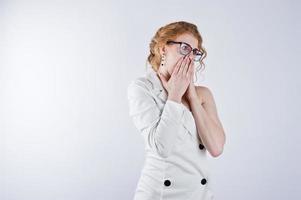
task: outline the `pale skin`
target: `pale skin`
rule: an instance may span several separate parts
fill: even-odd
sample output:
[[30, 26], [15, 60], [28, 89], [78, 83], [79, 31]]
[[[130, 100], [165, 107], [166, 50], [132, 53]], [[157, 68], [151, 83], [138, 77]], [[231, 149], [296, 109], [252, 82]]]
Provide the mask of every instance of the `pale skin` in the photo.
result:
[[[225, 133], [222, 125], [219, 119], [215, 102], [212, 92], [210, 91], [208, 87], [200, 86], [195, 86], [193, 82], [194, 68], [194, 62], [190, 61], [195, 57], [191, 51], [189, 55], [185, 56], [179, 53], [180, 45], [176, 44], [171, 45], [166, 45], [160, 48], [161, 55], [164, 53], [166, 57], [165, 66], [158, 69], [157, 74], [161, 81], [164, 88], [168, 94], [168, 99], [184, 105], [191, 111], [195, 120], [198, 134], [203, 144], [212, 157], [217, 157], [222, 154], [225, 141]], [[188, 33], [181, 34], [174, 41], [186, 42], [193, 48], [197, 48], [198, 44], [198, 40], [192, 35]]]

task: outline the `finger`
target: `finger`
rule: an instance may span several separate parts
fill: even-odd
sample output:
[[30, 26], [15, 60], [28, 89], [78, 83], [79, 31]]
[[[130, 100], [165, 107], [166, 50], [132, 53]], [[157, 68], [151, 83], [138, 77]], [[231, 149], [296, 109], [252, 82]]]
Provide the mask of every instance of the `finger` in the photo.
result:
[[175, 66], [172, 74], [177, 74], [179, 71], [179, 69], [184, 59], [184, 57], [181, 58], [177, 61], [176, 66]]
[[191, 62], [192, 62], [190, 58], [189, 57], [188, 63], [185, 67], [184, 72], [182, 72], [186, 75], [188, 75], [188, 72], [191, 67]]
[[193, 77], [194, 73], [194, 64], [192, 64], [189, 69], [188, 72], [188, 73], [191, 79]]
[[193, 73], [194, 68], [194, 64], [193, 60], [191, 60], [189, 66], [187, 70], [187, 74], [192, 72]]
[[188, 57], [184, 56], [184, 59], [180, 67], [179, 72], [179, 73], [183, 73], [183, 70], [187, 62], [187, 58]]
[[182, 73], [180, 74], [185, 75], [184, 72], [185, 66], [186, 66], [188, 62], [188, 58], [186, 56], [184, 62], [182, 65], [179, 71], [179, 73]]
[[186, 59], [185, 63], [182, 67], [182, 72], [181, 70], [182, 74], [183, 75], [185, 76], [186, 75], [187, 67], [189, 64], [189, 59], [187, 56]]

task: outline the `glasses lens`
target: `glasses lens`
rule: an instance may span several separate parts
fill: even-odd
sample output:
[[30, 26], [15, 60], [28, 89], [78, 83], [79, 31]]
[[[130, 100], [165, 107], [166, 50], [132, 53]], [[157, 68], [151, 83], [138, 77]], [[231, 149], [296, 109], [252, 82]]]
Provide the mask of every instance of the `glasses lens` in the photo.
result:
[[180, 47], [180, 52], [185, 55], [189, 54], [191, 50], [192, 50], [190, 46], [184, 43], [182, 43]]
[[194, 61], [199, 61], [202, 57], [203, 54], [199, 51], [197, 50], [195, 51], [194, 52]]

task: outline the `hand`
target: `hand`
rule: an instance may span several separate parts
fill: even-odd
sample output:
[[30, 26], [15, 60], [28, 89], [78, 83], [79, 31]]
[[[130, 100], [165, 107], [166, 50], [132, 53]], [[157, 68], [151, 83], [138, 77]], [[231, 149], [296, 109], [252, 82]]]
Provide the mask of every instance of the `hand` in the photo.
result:
[[[190, 101], [196, 99], [194, 98], [198, 98], [197, 92], [196, 91], [196, 87], [193, 82], [193, 76], [191, 76], [190, 83], [184, 95], [187, 100]], [[193, 75], [194, 73], [194, 63], [191, 59], [189, 65], [190, 70], [192, 70]]]
[[165, 77], [159, 73], [159, 76], [162, 82], [163, 87], [167, 90], [168, 94], [168, 98], [180, 103], [181, 103], [182, 96], [183, 96], [190, 82], [193, 72], [191, 66], [189, 69], [189, 57], [185, 57], [181, 58], [178, 60], [168, 81], [167, 81], [166, 77]]

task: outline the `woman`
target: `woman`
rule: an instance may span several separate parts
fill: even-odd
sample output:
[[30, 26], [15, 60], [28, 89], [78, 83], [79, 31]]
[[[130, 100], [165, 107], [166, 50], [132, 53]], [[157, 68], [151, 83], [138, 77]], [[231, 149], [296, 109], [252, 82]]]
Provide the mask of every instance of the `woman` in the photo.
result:
[[138, 77], [129, 84], [127, 92], [129, 103], [129, 112], [136, 127], [144, 138], [146, 154], [146, 158], [135, 193], [134, 200], [200, 200], [215, 199], [211, 187], [211, 182], [207, 158], [207, 150], [213, 158], [221, 155], [225, 141], [225, 134], [221, 123], [218, 117], [216, 108], [212, 94], [208, 88], [203, 86], [195, 86], [193, 82], [194, 68], [195, 63], [203, 64], [202, 60], [206, 57], [206, 52], [202, 45], [202, 38], [195, 25], [183, 21], [168, 24], [157, 31], [150, 44], [150, 54], [147, 59], [151, 66], [145, 76]]

